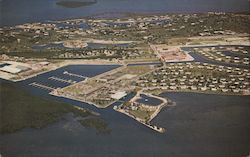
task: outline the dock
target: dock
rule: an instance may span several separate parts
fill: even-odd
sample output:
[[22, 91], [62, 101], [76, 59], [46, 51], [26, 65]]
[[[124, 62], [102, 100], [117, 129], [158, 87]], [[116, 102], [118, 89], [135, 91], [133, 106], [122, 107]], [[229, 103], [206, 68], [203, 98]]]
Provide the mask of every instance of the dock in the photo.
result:
[[155, 131], [160, 133], [164, 133], [166, 130], [164, 128], [155, 126], [150, 124], [148, 124], [142, 121], [138, 118], [135, 117], [124, 110], [122, 109], [118, 109], [114, 107], [113, 109], [118, 112], [122, 113], [130, 117], [138, 122], [151, 129]]
[[67, 71], [64, 71], [63, 74], [66, 75], [75, 77], [79, 78], [88, 79], [88, 77], [82, 75], [71, 73]]
[[34, 87], [46, 90], [51, 91], [55, 90], [57, 88], [53, 87], [52, 87], [45, 85], [35, 82], [31, 83], [29, 85]]
[[64, 83], [73, 84], [77, 83], [77, 81], [69, 80], [64, 79], [52, 76], [52, 77], [47, 78], [50, 80], [52, 80]]

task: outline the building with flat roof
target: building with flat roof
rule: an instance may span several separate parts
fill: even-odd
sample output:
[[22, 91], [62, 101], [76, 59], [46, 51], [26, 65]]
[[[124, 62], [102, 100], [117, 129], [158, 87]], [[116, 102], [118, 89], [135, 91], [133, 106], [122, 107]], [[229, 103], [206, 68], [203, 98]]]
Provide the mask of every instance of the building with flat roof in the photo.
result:
[[114, 94], [111, 94], [111, 98], [118, 100], [122, 98], [128, 94], [124, 91], [117, 91], [119, 92], [115, 92]]
[[18, 73], [30, 70], [31, 68], [21, 65], [5, 64], [5, 65], [1, 67], [0, 65], [0, 71], [1, 71], [13, 74], [18, 74]]

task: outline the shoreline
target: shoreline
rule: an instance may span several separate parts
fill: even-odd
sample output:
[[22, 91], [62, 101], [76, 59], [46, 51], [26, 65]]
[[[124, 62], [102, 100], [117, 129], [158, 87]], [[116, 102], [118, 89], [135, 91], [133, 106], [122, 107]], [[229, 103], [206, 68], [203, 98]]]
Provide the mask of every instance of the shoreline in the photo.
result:
[[124, 111], [125, 110], [117, 109], [113, 109], [116, 111], [124, 114], [135, 120], [141, 124], [142, 124], [151, 129], [160, 133], [164, 133], [166, 130], [165, 129], [160, 127], [159, 129], [158, 127], [148, 124], [147, 124], [144, 122], [140, 121], [140, 119], [138, 119], [130, 114]]
[[[169, 105], [169, 104], [168, 100], [159, 96], [157, 96], [147, 93], [142, 92], [144, 91], [138, 91], [136, 95], [131, 99], [127, 102], [134, 102], [142, 97], [139, 96], [142, 94], [143, 94], [149, 97], [155, 98], [161, 100], [162, 102], [161, 104], [157, 105], [157, 108], [151, 116], [150, 114], [150, 119], [147, 121], [146, 121], [131, 114], [124, 109], [119, 108], [124, 104], [119, 105], [119, 107], [117, 108], [113, 107], [114, 110], [118, 112], [122, 113], [130, 117], [140, 123], [160, 133], [163, 133], [167, 130], [164, 128], [155, 126], [149, 123], [160, 113], [163, 108]], [[144, 103], [143, 105], [145, 105]], [[148, 106], [147, 104], [146, 106]]]
[[[172, 90], [157, 88], [151, 90], [159, 90], [163, 91], [159, 94], [163, 93], [167, 93], [165, 92], [170, 93], [183, 93], [181, 92], [188, 93], [194, 93], [201, 94], [216, 95], [230, 96], [246, 96], [250, 96], [250, 95], [245, 94], [245, 95], [244, 94], [230, 93], [217, 92], [209, 91], [205, 92], [207, 91], [202, 91], [186, 90]], [[150, 89], [145, 89], [148, 90], [150, 91]]]
[[187, 11], [183, 12], [179, 11], [137, 11], [114, 11], [116, 12], [109, 11], [105, 11], [98, 13], [94, 13], [90, 15], [83, 16], [81, 15], [72, 17], [68, 17], [64, 18], [65, 17], [56, 18], [52, 18], [47, 20], [43, 19], [32, 20], [28, 21], [18, 22], [12, 23], [6, 24], [8, 23], [2, 24], [1, 23], [0, 28], [9, 27], [14, 27], [17, 25], [21, 25], [29, 23], [45, 23], [51, 21], [60, 22], [71, 21], [80, 20], [95, 19], [99, 19], [98, 16], [111, 14], [112, 15], [116, 15], [114, 14], [121, 15], [123, 16], [113, 17], [103, 17], [101, 18], [108, 19], [113, 19], [118, 18], [122, 19], [123, 18], [127, 18], [133, 16], [150, 16], [159, 15], [157, 16], [166, 15], [176, 15], [181, 14], [185, 15], [192, 14], [199, 14], [216, 13], [220, 13], [222, 12], [227, 14], [244, 15], [248, 15], [249, 13], [248, 11], [244, 11], [240, 10], [236, 11], [221, 11], [215, 10], [213, 11]]
[[[71, 97], [64, 94], [59, 94], [57, 93], [57, 89], [54, 90], [49, 93], [49, 94], [54, 96], [67, 98], [72, 100], [76, 100], [84, 103], [87, 103], [94, 106], [98, 108], [106, 108], [110, 106], [116, 102], [117, 101], [119, 100], [115, 100], [104, 106], [98, 105], [93, 102], [85, 100], [84, 100], [77, 98], [74, 96]], [[119, 67], [118, 67], [109, 71], [103, 73], [90, 78], [88, 78], [88, 80], [97, 79], [106, 75], [114, 73], [117, 71], [121, 70], [122, 69], [127, 67], [125, 66], [121, 66]], [[63, 89], [73, 86], [76, 86], [77, 84], [81, 84], [86, 82], [86, 80], [85, 80], [78, 82], [74, 84], [67, 86], [63, 88], [60, 88], [60, 90]]]
[[[61, 62], [56, 63], [52, 63], [51, 68], [49, 68], [43, 71], [27, 76], [21, 76], [22, 78], [15, 79], [15, 76], [8, 78], [10, 77], [0, 77], [0, 78], [8, 81], [17, 82], [23, 81], [31, 78], [36, 77], [45, 73], [53, 71], [67, 66], [76, 65], [123, 65], [117, 61], [99, 60], [84, 60], [78, 59], [76, 60], [65, 60]], [[14, 75], [12, 74], [8, 74], [8, 76], [10, 75]], [[59, 61], [57, 60], [52, 60], [55, 61]]]

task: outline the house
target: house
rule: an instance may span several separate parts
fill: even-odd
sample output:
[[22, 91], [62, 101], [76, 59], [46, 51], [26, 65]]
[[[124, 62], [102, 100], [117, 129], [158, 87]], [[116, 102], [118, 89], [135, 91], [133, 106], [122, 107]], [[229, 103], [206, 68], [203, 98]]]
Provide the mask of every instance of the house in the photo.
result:
[[203, 91], [206, 91], [207, 89], [206, 85], [205, 87], [201, 87], [202, 92]]

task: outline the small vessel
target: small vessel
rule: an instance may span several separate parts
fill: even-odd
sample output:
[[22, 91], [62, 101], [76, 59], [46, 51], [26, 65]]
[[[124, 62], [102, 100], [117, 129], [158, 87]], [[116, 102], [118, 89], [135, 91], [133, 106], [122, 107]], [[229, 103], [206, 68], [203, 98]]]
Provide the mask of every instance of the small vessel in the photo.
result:
[[146, 102], [148, 102], [148, 99], [145, 99]]

